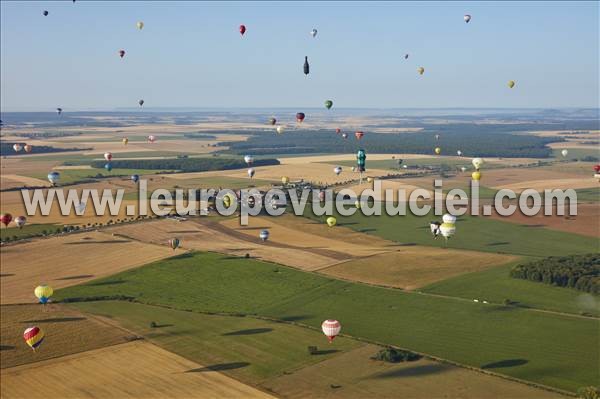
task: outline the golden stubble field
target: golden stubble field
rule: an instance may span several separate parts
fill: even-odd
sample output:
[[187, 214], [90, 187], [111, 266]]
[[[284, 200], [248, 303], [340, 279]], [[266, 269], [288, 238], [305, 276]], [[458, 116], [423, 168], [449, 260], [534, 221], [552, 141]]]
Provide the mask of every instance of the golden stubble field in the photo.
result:
[[37, 301], [32, 292], [36, 286], [44, 283], [50, 285], [55, 289], [82, 283], [94, 279], [107, 276], [171, 256], [173, 251], [165, 246], [143, 243], [113, 236], [109, 233], [91, 231], [33, 240], [29, 242], [3, 246], [0, 252], [1, 264], [0, 268], [2, 276], [0, 280], [1, 294], [1, 304], [22, 303], [31, 303]]
[[1, 398], [79, 398], [84, 397], [107, 398], [273, 398], [272, 396], [215, 371], [203, 371], [201, 365], [191, 361], [144, 341], [137, 341], [50, 360], [42, 361], [34, 364], [2, 370]]

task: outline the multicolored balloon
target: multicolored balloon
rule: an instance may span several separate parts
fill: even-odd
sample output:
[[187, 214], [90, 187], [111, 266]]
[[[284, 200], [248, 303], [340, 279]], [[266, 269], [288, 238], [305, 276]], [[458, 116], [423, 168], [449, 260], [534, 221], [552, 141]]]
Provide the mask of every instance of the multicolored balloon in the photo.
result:
[[254, 159], [251, 155], [245, 155], [244, 158], [244, 160], [247, 165], [251, 165], [253, 163]]
[[470, 16], [472, 15], [466, 14], [465, 14], [463, 18], [464, 18], [465, 23], [469, 23], [472, 17]]
[[330, 343], [333, 341], [336, 336], [338, 336], [341, 330], [341, 325], [337, 320], [330, 319], [326, 320], [322, 323], [322, 330], [325, 336], [326, 336]]
[[13, 146], [13, 150], [16, 152], [20, 152], [22, 149], [22, 145], [17, 143], [16, 142]]
[[32, 145], [28, 144], [27, 143], [24, 147], [25, 152], [27, 153], [31, 153], [33, 148]]
[[364, 132], [362, 131], [357, 131], [356, 133], [355, 131], [355, 136], [357, 140], [361, 140], [363, 138], [364, 134]]
[[16, 226], [20, 229], [26, 224], [26, 217], [24, 216], [19, 216], [15, 218], [15, 222]]
[[26, 329], [23, 334], [23, 337], [27, 345], [28, 345], [35, 351], [42, 343], [44, 339], [44, 333], [38, 326], [34, 326]]
[[267, 230], [262, 230], [259, 235], [260, 239], [264, 242], [269, 238], [269, 231]]
[[60, 173], [55, 171], [51, 171], [47, 176], [47, 177], [49, 181], [52, 185], [56, 185], [58, 182], [60, 178]]
[[180, 239], [178, 238], [172, 238], [168, 240], [168, 246], [174, 250], [176, 250], [180, 245]]
[[342, 171], [342, 167], [338, 166], [337, 166], [333, 168], [335, 175], [340, 175]]
[[154, 135], [150, 135], [149, 137], [148, 135], [148, 140], [150, 143], [154, 143], [156, 141], [156, 137]]
[[107, 152], [105, 153], [104, 154], [104, 158], [105, 160], [110, 162], [112, 159], [113, 158], [112, 153], [108, 152]]
[[50, 286], [44, 284], [39, 286], [35, 288], [34, 293], [34, 294], [41, 304], [46, 304], [49, 300], [50, 298], [53, 294], [53, 288]]
[[140, 177], [138, 176], [140, 175], [135, 174], [131, 176], [131, 180], [135, 183], [137, 183], [138, 182]]

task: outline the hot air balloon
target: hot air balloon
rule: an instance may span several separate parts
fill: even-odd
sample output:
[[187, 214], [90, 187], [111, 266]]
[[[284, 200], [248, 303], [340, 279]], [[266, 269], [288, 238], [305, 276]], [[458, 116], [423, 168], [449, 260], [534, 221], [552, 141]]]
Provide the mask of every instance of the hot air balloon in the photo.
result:
[[12, 215], [8, 213], [6, 213], [0, 215], [0, 222], [5, 225], [6, 228], [8, 225], [12, 220]]
[[112, 159], [112, 153], [108, 152], [104, 153], [104, 159], [107, 161], [111, 161]]
[[43, 13], [44, 16], [48, 16], [49, 14], [50, 13], [46, 10], [44, 10]]
[[465, 173], [464, 172], [468, 169], [467, 168], [463, 166], [463, 167], [460, 168], [461, 172]]
[[567, 149], [563, 149], [561, 152], [561, 154], [564, 158], [565, 157], [568, 155], [568, 151]]
[[57, 114], [60, 115], [62, 114], [63, 109], [59, 107], [60, 108], [56, 108]]
[[139, 106], [142, 107], [145, 101], [142, 99], [141, 98], [138, 102]]
[[285, 127], [281, 125], [280, 125], [276, 127], [276, 132], [279, 134], [283, 134], [284, 130], [285, 132]]
[[26, 217], [22, 216], [19, 216], [15, 218], [15, 223], [19, 229], [23, 229], [22, 228], [26, 223]]
[[420, 75], [423, 75], [425, 70], [423, 67], [419, 67], [417, 70]]
[[342, 167], [338, 166], [337, 166], [333, 169], [335, 174], [338, 175], [342, 172]]
[[449, 214], [444, 214], [442, 218], [443, 223], [448, 223], [452, 224], [456, 223], [456, 216]]
[[340, 333], [341, 329], [341, 325], [337, 320], [330, 319], [326, 320], [322, 323], [322, 330], [324, 334], [328, 339], [330, 343], [333, 341], [336, 336]]
[[335, 129], [336, 133], [337, 134], [341, 133], [341, 129], [339, 128], [337, 128]]
[[325, 202], [326, 196], [326, 192], [324, 191], [319, 191], [318, 195], [319, 199], [319, 201], [323, 202], [324, 200]]
[[447, 240], [452, 236], [455, 234], [456, 230], [455, 224], [451, 223], [442, 223], [440, 227], [440, 232], [445, 239]]
[[478, 169], [477, 171], [474, 171], [471, 176], [472, 176], [472, 180], [477, 181], [479, 181], [481, 178], [481, 173]]
[[324, 104], [327, 109], [331, 109], [331, 108], [333, 105], [333, 101], [331, 100], [326, 100]]
[[242, 25], [239, 26], [239, 32], [241, 35], [242, 37], [245, 34], [246, 30], [246, 26], [242, 24]]
[[33, 149], [32, 145], [26, 144], [24, 147], [25, 152], [30, 153], [32, 152], [32, 147]]
[[343, 133], [342, 136], [345, 140], [346, 139], [348, 138], [348, 134], [347, 133]]
[[354, 202], [356, 203], [354, 204], [357, 209], [360, 209], [361, 205], [360, 201], [358, 199]]
[[150, 143], [154, 143], [156, 141], [156, 137], [154, 135], [150, 135], [149, 137], [148, 135], [148, 140]]
[[300, 112], [296, 114], [296, 119], [298, 123], [304, 122], [303, 121], [305, 118], [305, 114], [301, 112]]
[[355, 131], [355, 136], [357, 140], [361, 140], [363, 138], [364, 134], [364, 132], [362, 131], [357, 131], [356, 133]]
[[172, 238], [168, 240], [168, 246], [174, 250], [176, 250], [180, 245], [180, 239], [178, 238]]
[[436, 141], [439, 140], [440, 136], [441, 135], [437, 134], [434, 136]]
[[245, 155], [244, 158], [245, 163], [248, 163], [246, 164], [251, 165], [253, 163], [254, 159], [251, 155]]
[[316, 37], [317, 33], [318, 33], [317, 30], [318, 29], [312, 29], [310, 33], [310, 34], [313, 38]]
[[332, 227], [336, 225], [337, 223], [337, 219], [334, 217], [328, 217], [326, 220], [327, 225], [330, 227]]
[[39, 327], [36, 326], [28, 328], [24, 331], [23, 337], [27, 345], [29, 345], [34, 351], [42, 344], [44, 337], [44, 333]]
[[440, 229], [441, 223], [436, 221], [432, 221], [434, 222], [430, 222], [430, 229], [433, 236], [437, 239], [437, 238], [440, 233]]
[[127, 145], [129, 141], [128, 138], [123, 138], [122, 141], [123, 145]]
[[462, 151], [461, 150], [457, 150], [457, 154], [459, 157], [462, 156]]
[[436, 155], [440, 155], [441, 153], [441, 149], [440, 147], [436, 147], [434, 150], [434, 151]]
[[308, 62], [308, 58], [309, 57], [305, 56], [305, 59], [303, 67], [303, 71], [305, 75], [308, 75], [310, 71], [310, 67]]
[[289, 181], [289, 178], [287, 176], [283, 176], [281, 179], [281, 181], [283, 185], [287, 185]]
[[113, 168], [111, 163], [109, 162], [105, 164], [104, 167], [108, 172], [111, 172]]
[[510, 80], [508, 83], [508, 87], [512, 89], [515, 85], [516, 84], [514, 80]]
[[255, 172], [254, 168], [249, 168], [247, 171], [248, 176], [252, 179], [255, 174]]
[[139, 20], [136, 24], [136, 26], [138, 30], [142, 30], [144, 26], [144, 22], [140, 21]]
[[49, 298], [53, 295], [53, 291], [52, 287], [44, 284], [39, 286], [35, 288], [34, 293], [34, 294], [38, 299], [40, 304], [46, 304], [49, 300]]
[[229, 208], [232, 204], [235, 199], [235, 198], [232, 193], [227, 193], [223, 198], [223, 203], [226, 208]]
[[17, 143], [13, 145], [13, 148], [15, 152], [20, 152], [22, 149], [22, 145]]
[[131, 180], [135, 183], [137, 183], [139, 180], [139, 175], [135, 174], [133, 175], [131, 175]]
[[275, 125], [277, 121], [276, 118], [272, 117], [269, 120], [269, 124], [271, 125]]
[[269, 231], [267, 230], [262, 230], [259, 235], [260, 239], [264, 242], [269, 238]]
[[475, 169], [479, 170], [483, 163], [483, 159], [481, 158], [474, 158], [472, 161], [472, 163], [475, 168]]
[[598, 164], [594, 166], [594, 169], [595, 173], [600, 173], [600, 164]]
[[405, 60], [409, 58], [409, 54], [408, 53], [404, 55], [404, 58]]
[[119, 50], [118, 55], [119, 53], [120, 58], [123, 58], [124, 57], [126, 52], [124, 51], [126, 50], [121, 50], [123, 49]]
[[469, 23], [471, 19], [471, 15], [467, 14], [465, 14], [463, 18], [464, 18], [465, 23]]
[[55, 171], [53, 171], [49, 173], [47, 177], [50, 182], [53, 186], [57, 184], [60, 178], [60, 173]]

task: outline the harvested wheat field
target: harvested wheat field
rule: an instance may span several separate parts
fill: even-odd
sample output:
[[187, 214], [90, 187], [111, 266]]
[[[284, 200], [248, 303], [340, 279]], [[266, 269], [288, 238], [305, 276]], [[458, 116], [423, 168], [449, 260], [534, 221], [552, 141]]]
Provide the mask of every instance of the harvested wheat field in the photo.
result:
[[517, 259], [515, 256], [469, 251], [418, 246], [409, 246], [395, 251], [349, 261], [319, 270], [320, 273], [343, 279], [412, 290], [461, 274], [480, 271], [492, 267], [501, 265]]
[[525, 180], [517, 183], [503, 184], [491, 187], [495, 189], [509, 189], [516, 192], [520, 192], [526, 189], [532, 189], [541, 192], [547, 189], [551, 190], [558, 189], [564, 190], [571, 189], [578, 189], [599, 187], [597, 179], [592, 176], [587, 177], [565, 178], [552, 178], [536, 180]]
[[3, 246], [0, 253], [1, 261], [0, 267], [2, 276], [0, 282], [2, 304], [19, 303], [31, 303], [34, 299], [33, 290], [38, 284], [47, 283], [55, 289], [77, 284], [97, 278], [106, 276], [171, 256], [173, 251], [165, 246], [151, 245], [113, 236], [102, 232], [86, 232], [36, 240], [20, 244]]
[[520, 212], [516, 212], [509, 216], [501, 216], [494, 212], [490, 217], [508, 222], [520, 224], [534, 228], [546, 228], [584, 235], [594, 237], [600, 237], [600, 224], [593, 222], [600, 220], [600, 204], [596, 203], [579, 203], [577, 206], [577, 216], [568, 216], [568, 206], [565, 206], [565, 216], [556, 216], [556, 208], [553, 208], [553, 216], [545, 216], [542, 212], [533, 216], [526, 216]]
[[[149, 243], [162, 243], [173, 237], [181, 238], [181, 245], [183, 249], [218, 252], [238, 256], [248, 254], [254, 258], [282, 264], [293, 267], [311, 270], [317, 268], [328, 266], [349, 258], [347, 255], [333, 251], [320, 250], [319, 248], [303, 248], [290, 245], [281, 245], [269, 242], [263, 243], [258, 237], [258, 231], [253, 234], [245, 234], [220, 224], [211, 217], [199, 217], [183, 222], [179, 222], [172, 220], [160, 220], [136, 224], [115, 226], [107, 230], [122, 236]], [[238, 224], [237, 218], [230, 219]], [[305, 261], [310, 258], [310, 262]]]
[[529, 399], [562, 398], [562, 395], [455, 366], [424, 359], [416, 361], [392, 364], [369, 359], [381, 348], [374, 345], [367, 345], [300, 370], [288, 375], [283, 375], [264, 384], [269, 389], [285, 398], [354, 398], [358, 399], [379, 397], [386, 398], [436, 398], [491, 399], [498, 398]]
[[147, 342], [136, 341], [128, 343], [28, 365], [2, 370], [1, 397], [6, 398], [32, 398], [43, 397], [70, 398], [93, 397], [116, 398], [271, 398], [272, 396], [215, 371], [205, 371], [201, 365], [164, 350]]
[[[0, 310], [2, 322], [1, 327], [1, 369], [37, 362], [49, 359], [123, 343], [133, 338], [131, 333], [98, 320], [61, 304], [28, 304], [26, 305], [1, 305]], [[38, 326], [45, 334], [44, 340], [40, 347], [34, 352], [24, 341], [22, 335], [25, 329], [32, 326]], [[3, 378], [2, 385], [7, 381]], [[31, 297], [35, 299], [32, 292]]]

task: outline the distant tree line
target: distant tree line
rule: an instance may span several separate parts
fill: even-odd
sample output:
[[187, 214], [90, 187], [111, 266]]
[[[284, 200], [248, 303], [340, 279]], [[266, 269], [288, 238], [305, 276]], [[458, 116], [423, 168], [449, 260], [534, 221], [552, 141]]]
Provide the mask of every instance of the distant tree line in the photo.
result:
[[[159, 159], [145, 159], [113, 160], [111, 163], [114, 168], [137, 169], [158, 170], [169, 170], [187, 172], [196, 172], [237, 169], [246, 168], [247, 166], [243, 159], [235, 158], [211, 157], [209, 158], [193, 158]], [[276, 159], [257, 159], [253, 161], [253, 166], [279, 165], [281, 163]], [[103, 168], [106, 163], [105, 161], [92, 161], [91, 166], [95, 168]]]
[[83, 133], [79, 132], [58, 132], [55, 131], [51, 132], [40, 132], [34, 133], [35, 132], [24, 133], [20, 133], [14, 135], [20, 137], [33, 138], [47, 138], [66, 137], [79, 136]]
[[[467, 157], [479, 156], [486, 157], [521, 157], [544, 158], [552, 156], [552, 149], [546, 146], [548, 143], [564, 140], [553, 137], [539, 137], [531, 135], [516, 135], [500, 130], [492, 136], [472, 129], [467, 130], [427, 131], [416, 133], [371, 133], [366, 130], [363, 138], [359, 142], [354, 136], [354, 132], [347, 132], [349, 136], [346, 140], [332, 130], [312, 131], [298, 130], [279, 135], [264, 133], [252, 135], [247, 141], [219, 143], [230, 148], [226, 151], [240, 155], [248, 153], [256, 155], [312, 153], [353, 153], [361, 147], [367, 151], [367, 163], [369, 153], [401, 153], [434, 154], [434, 149], [440, 146], [442, 155], [456, 155], [459, 149]], [[435, 139], [436, 134], [440, 134], [439, 140]], [[478, 129], [491, 129], [486, 126]]]
[[42, 146], [36, 145], [32, 146], [32, 151], [29, 153], [25, 153], [24, 149], [17, 153], [14, 151], [13, 146], [15, 144], [19, 144], [23, 147], [26, 143], [24, 142], [0, 142], [0, 156], [10, 156], [27, 154], [33, 154], [50, 153], [61, 152], [84, 151], [93, 149], [91, 148], [62, 148], [47, 146]]
[[561, 257], [551, 257], [523, 264], [516, 265], [510, 272], [510, 277], [525, 279], [532, 281], [541, 282], [558, 286], [573, 288], [582, 291], [596, 294], [600, 294], [600, 254], [588, 254], [586, 255], [573, 255]]
[[203, 133], [198, 133], [184, 133], [184, 135], [183, 136], [188, 139], [213, 139], [213, 140], [217, 138], [217, 136], [209, 134]]

